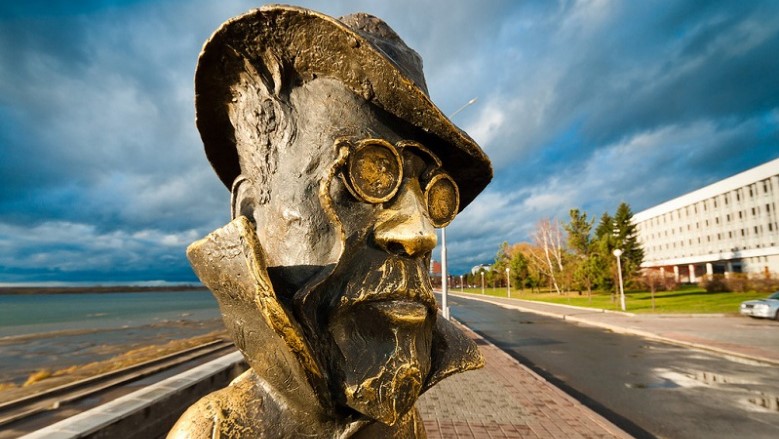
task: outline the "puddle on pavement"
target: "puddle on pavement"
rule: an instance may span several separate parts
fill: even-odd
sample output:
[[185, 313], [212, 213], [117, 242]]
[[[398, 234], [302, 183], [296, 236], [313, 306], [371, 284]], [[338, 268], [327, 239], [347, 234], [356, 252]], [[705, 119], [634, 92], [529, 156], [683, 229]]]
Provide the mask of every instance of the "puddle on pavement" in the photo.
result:
[[664, 379], [660, 382], [646, 383], [625, 383], [625, 386], [629, 388], [644, 389], [666, 389], [677, 388], [682, 387], [675, 382], [669, 379]]
[[681, 388], [702, 387], [704, 384], [696, 380], [689, 375], [665, 369], [655, 369], [654, 372], [659, 379], [651, 382], [645, 383], [640, 382], [636, 383], [625, 383], [625, 386], [629, 388], [644, 389], [668, 389]]

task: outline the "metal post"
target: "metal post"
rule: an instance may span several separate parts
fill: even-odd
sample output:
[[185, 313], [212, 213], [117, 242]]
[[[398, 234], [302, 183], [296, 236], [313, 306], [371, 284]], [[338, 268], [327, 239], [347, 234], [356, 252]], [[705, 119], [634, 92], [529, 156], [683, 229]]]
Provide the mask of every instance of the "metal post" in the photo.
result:
[[616, 249], [612, 252], [617, 259], [618, 269], [618, 274], [620, 294], [620, 303], [622, 311], [626, 311], [625, 298], [624, 292], [620, 257], [623, 251], [619, 249]]
[[511, 298], [510, 282], [510, 268], [507, 267], [505, 271], [506, 271], [507, 287], [507, 297], [510, 298]]
[[460, 275], [461, 285], [461, 292], [464, 292], [463, 275]]
[[441, 232], [442, 240], [441, 257], [442, 261], [441, 265], [442, 271], [442, 311], [443, 317], [447, 320], [449, 320], [448, 295], [448, 283], [447, 260], [446, 233], [446, 229], [442, 227]]
[[[448, 294], [448, 282], [447, 259], [446, 234], [446, 230], [445, 227], [441, 229], [442, 235], [441, 263], [442, 273], [442, 313], [445, 319], [449, 321]], [[449, 116], [451, 118], [470, 105], [476, 102], [477, 98], [473, 98], [460, 108]]]

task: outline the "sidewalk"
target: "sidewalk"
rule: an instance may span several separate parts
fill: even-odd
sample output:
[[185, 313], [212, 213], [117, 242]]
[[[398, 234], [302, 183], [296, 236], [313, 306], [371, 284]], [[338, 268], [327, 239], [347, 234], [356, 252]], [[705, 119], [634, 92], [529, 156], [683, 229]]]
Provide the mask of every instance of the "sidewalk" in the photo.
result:
[[614, 331], [710, 351], [725, 355], [779, 365], [779, 322], [765, 319], [753, 319], [742, 316], [698, 314], [694, 315], [658, 314], [633, 314], [515, 299], [502, 298], [472, 294], [451, 294], [464, 299], [486, 301], [522, 311], [545, 315]]
[[423, 418], [429, 439], [474, 438], [629, 438], [630, 436], [594, 412], [561, 391], [490, 343], [468, 329], [463, 328], [475, 340], [486, 360], [486, 365], [483, 369], [458, 374], [443, 380], [421, 397], [417, 405]]

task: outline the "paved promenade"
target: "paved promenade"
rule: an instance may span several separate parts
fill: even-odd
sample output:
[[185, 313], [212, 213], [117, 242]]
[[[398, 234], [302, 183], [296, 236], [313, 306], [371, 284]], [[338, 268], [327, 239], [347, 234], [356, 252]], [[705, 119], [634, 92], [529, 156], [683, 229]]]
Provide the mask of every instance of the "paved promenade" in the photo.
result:
[[486, 359], [486, 366], [482, 369], [452, 376], [439, 383], [421, 397], [418, 406], [424, 420], [429, 439], [448, 438], [627, 438], [631, 437], [611, 423], [561, 391], [490, 343], [471, 331], [467, 331], [479, 346]]

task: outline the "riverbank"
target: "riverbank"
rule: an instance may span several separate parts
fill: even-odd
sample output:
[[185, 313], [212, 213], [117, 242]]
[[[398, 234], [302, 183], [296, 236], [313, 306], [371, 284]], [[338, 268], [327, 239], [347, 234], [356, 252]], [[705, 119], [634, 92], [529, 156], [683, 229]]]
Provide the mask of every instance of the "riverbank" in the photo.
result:
[[207, 343], [219, 340], [230, 340], [225, 330], [221, 329], [198, 336], [186, 339], [173, 340], [144, 346], [123, 346], [115, 345], [111, 348], [123, 352], [103, 360], [69, 366], [64, 368], [41, 368], [31, 372], [23, 383], [11, 382], [0, 382], [0, 403], [6, 402], [42, 392], [59, 386], [128, 367]]
[[0, 295], [0, 386], [13, 393], [9, 398], [35, 391], [41, 386], [57, 385], [104, 371], [111, 365], [119, 367], [191, 345], [224, 336], [224, 327], [216, 301], [209, 291], [145, 291], [104, 294], [77, 290], [67, 294]]

